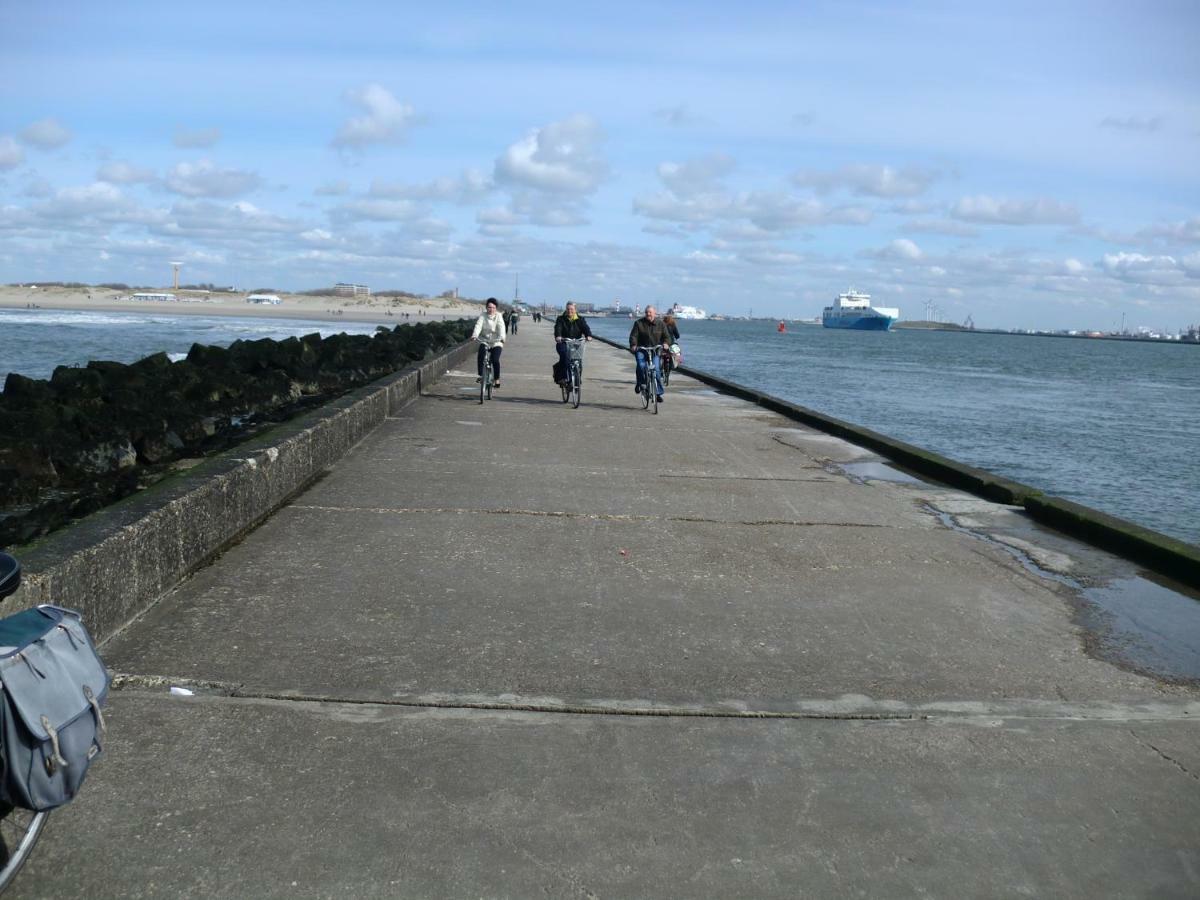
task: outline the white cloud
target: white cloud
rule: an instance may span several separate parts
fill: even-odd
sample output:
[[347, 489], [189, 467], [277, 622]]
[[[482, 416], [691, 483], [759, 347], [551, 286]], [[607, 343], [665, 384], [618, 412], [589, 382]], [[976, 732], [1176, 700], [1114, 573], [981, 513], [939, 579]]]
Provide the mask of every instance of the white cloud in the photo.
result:
[[506, 207], [495, 207], [479, 210], [476, 214], [477, 222], [484, 225], [491, 225], [514, 226], [520, 223], [520, 218], [510, 209]]
[[332, 182], [328, 182], [317, 187], [313, 192], [315, 196], [342, 196], [350, 193], [350, 185], [345, 179]]
[[1160, 130], [1165, 122], [1162, 116], [1147, 117], [1135, 116], [1119, 117], [1107, 116], [1099, 123], [1099, 127], [1121, 131], [1152, 133]]
[[175, 204], [171, 211], [171, 221], [162, 230], [169, 234], [203, 234], [237, 243], [248, 234], [276, 233], [281, 234], [298, 234], [306, 230], [299, 222], [261, 209], [247, 202], [238, 201], [228, 205], [219, 204], [206, 200], [184, 200]]
[[43, 149], [55, 149], [64, 145], [72, 139], [72, 133], [55, 118], [46, 118], [33, 123], [28, 126], [20, 132], [19, 137], [22, 142]]
[[412, 106], [400, 102], [383, 86], [374, 83], [346, 92], [345, 98], [348, 102], [364, 110], [364, 115], [353, 117], [344, 122], [331, 144], [336, 147], [359, 149], [367, 145], [377, 143], [395, 143], [403, 140], [407, 128], [415, 122], [415, 112]]
[[740, 252], [739, 258], [749, 264], [756, 266], [793, 266], [801, 264], [805, 259], [799, 254], [792, 252], [768, 248], [763, 248]]
[[995, 224], [1022, 225], [1075, 224], [1080, 220], [1079, 212], [1074, 206], [1046, 198], [1038, 198], [1030, 200], [1012, 200], [995, 198], [985, 195], [963, 197], [954, 204], [950, 214], [955, 218], [964, 221]]
[[96, 175], [97, 179], [114, 184], [151, 183], [157, 181], [157, 177], [153, 171], [149, 169], [135, 166], [126, 162], [112, 161], [101, 166]]
[[1063, 267], [1068, 274], [1080, 274], [1086, 270], [1084, 264], [1077, 259], [1073, 258], [1069, 258], [1064, 261]]
[[168, 190], [189, 197], [232, 198], [249, 192], [261, 186], [261, 179], [257, 173], [234, 169], [221, 169], [209, 160], [202, 160], [197, 163], [180, 163], [168, 172], [164, 182]]
[[717, 219], [730, 217], [733, 213], [734, 200], [730, 195], [724, 192], [699, 193], [681, 197], [671, 192], [661, 192], [647, 197], [634, 198], [633, 209], [635, 213], [651, 218], [686, 224], [695, 224], [711, 222]]
[[0, 170], [15, 168], [23, 162], [24, 152], [11, 135], [0, 135]]
[[495, 162], [495, 178], [497, 182], [554, 194], [585, 195], [594, 192], [609, 170], [599, 151], [604, 138], [599, 124], [588, 115], [578, 114], [567, 119], [530, 131], [526, 136], [510, 146]]
[[1171, 255], [1150, 256], [1138, 253], [1128, 253], [1123, 251], [1112, 254], [1105, 254], [1102, 260], [1102, 266], [1109, 275], [1119, 280], [1137, 284], [1150, 285], [1179, 284], [1186, 276], [1185, 267]]
[[905, 230], [961, 237], [976, 237], [979, 233], [977, 229], [963, 223], [945, 219], [936, 219], [934, 220], [915, 220], [908, 222], [903, 226]]
[[1156, 225], [1139, 231], [1137, 236], [1141, 238], [1159, 239], [1171, 242], [1190, 243], [1200, 243], [1200, 215], [1184, 221]]
[[336, 221], [401, 221], [414, 219], [425, 214], [425, 207], [410, 200], [402, 199], [386, 199], [365, 197], [349, 200], [331, 209], [329, 215]]
[[924, 254], [916, 243], [908, 239], [903, 238], [893, 240], [884, 251], [883, 255], [888, 257], [909, 260], [918, 260], [922, 258]]
[[494, 183], [479, 169], [466, 169], [458, 177], [441, 177], [428, 182], [414, 184], [373, 181], [368, 193], [372, 196], [390, 198], [404, 198], [417, 200], [449, 202], [464, 205], [479, 202], [494, 190]]
[[837, 224], [846, 225], [866, 225], [874, 218], [871, 211], [861, 207], [845, 206], [831, 208], [809, 198], [800, 198], [777, 192], [755, 191], [739, 196], [738, 212], [758, 227], [771, 231], [779, 231], [808, 226]]
[[899, 169], [886, 165], [857, 164], [845, 166], [830, 172], [802, 171], [793, 176], [794, 183], [802, 187], [809, 187], [821, 193], [826, 193], [836, 189], [845, 189], [859, 196], [890, 197], [914, 196], [924, 192], [937, 177], [937, 173], [911, 166]]
[[221, 129], [216, 127], [194, 130], [190, 130], [180, 127], [175, 130], [172, 143], [177, 147], [184, 148], [210, 148], [219, 142], [222, 136]]
[[124, 206], [127, 201], [123, 194], [113, 185], [103, 182], [96, 182], [88, 186], [63, 188], [56, 193], [54, 210], [61, 215], [73, 213], [84, 214], [107, 211]]
[[669, 189], [679, 196], [686, 196], [712, 190], [718, 180], [733, 171], [737, 162], [731, 157], [722, 153], [716, 153], [682, 163], [666, 162], [660, 164], [657, 171], [659, 176]]

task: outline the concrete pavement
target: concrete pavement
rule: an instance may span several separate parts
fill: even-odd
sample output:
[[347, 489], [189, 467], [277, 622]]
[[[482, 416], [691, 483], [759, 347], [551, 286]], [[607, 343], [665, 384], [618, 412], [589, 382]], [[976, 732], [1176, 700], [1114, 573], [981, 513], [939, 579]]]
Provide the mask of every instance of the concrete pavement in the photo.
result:
[[[321, 480], [102, 648], [123, 685], [111, 695], [109, 748], [78, 802], [57, 814], [12, 896], [257, 897], [1200, 896], [1200, 689], [1145, 675], [1081, 623], [1077, 585], [1132, 577], [1128, 564], [1035, 527], [1015, 510], [901, 476], [850, 445], [677, 377], [658, 416], [642, 411], [632, 389], [631, 360], [607, 346], [589, 346], [581, 409], [564, 407], [550, 379], [550, 328], [526, 322], [505, 352], [499, 398], [480, 407], [471, 370], [454, 372], [371, 434]], [[196, 697], [170, 697], [170, 684], [191, 686]]]

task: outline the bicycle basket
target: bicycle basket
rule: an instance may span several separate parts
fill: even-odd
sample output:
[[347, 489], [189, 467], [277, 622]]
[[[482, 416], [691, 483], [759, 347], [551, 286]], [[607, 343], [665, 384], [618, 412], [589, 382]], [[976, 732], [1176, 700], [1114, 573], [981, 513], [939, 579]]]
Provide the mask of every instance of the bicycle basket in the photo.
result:
[[578, 344], [568, 344], [569, 357], [571, 361], [583, 361], [584, 345], [580, 343]]

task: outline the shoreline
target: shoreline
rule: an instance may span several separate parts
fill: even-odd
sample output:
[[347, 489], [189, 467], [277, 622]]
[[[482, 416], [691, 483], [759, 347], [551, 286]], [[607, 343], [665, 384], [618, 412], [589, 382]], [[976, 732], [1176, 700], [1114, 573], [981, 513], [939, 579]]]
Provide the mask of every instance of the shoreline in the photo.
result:
[[159, 316], [211, 316], [215, 317], [304, 320], [391, 325], [476, 317], [483, 307], [457, 300], [439, 299], [428, 300], [371, 298], [367, 301], [336, 297], [313, 297], [283, 294], [279, 305], [246, 304], [243, 297], [234, 298], [166, 301], [142, 301], [123, 299], [128, 294], [103, 288], [32, 288], [0, 287], [0, 310], [29, 311], [69, 311], [144, 314]]

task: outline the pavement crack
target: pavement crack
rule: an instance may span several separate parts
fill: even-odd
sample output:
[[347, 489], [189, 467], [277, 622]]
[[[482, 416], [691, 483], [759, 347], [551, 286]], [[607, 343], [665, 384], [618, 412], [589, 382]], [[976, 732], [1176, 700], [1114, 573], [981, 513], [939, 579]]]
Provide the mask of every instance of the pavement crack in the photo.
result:
[[772, 526], [855, 528], [892, 528], [893, 526], [876, 523], [835, 522], [789, 519], [736, 520], [717, 519], [701, 516], [671, 515], [660, 516], [621, 514], [583, 513], [558, 510], [538, 510], [504, 507], [488, 508], [432, 507], [348, 507], [338, 506], [294, 504], [289, 509], [322, 512], [336, 512], [390, 514], [502, 515], [573, 519], [597, 521], [636, 522], [661, 522], [666, 521], [723, 525], [738, 525], [751, 527]]
[[[837, 698], [803, 698], [790, 701], [769, 701], [757, 708], [748, 701], [727, 698], [693, 703], [611, 699], [562, 699], [551, 696], [433, 692], [376, 697], [355, 697], [335, 692], [275, 690], [251, 687], [239, 682], [117, 672], [111, 677], [114, 690], [155, 691], [171, 687], [185, 687], [198, 695], [230, 699], [280, 701], [301, 704], [342, 704], [348, 706], [490, 711], [501, 712], [634, 717], [787, 720], [962, 722], [993, 725], [1001, 721], [1084, 721], [1116, 723], [1182, 721], [1198, 722], [1200, 702], [1123, 704], [1103, 702], [1065, 703], [1050, 700], [1020, 699], [1003, 702], [948, 700], [913, 702], [853, 695]], [[1132, 732], [1133, 736], [1193, 778], [1200, 777]]]
[[1200, 774], [1191, 771], [1186, 767], [1152, 743], [1140, 737], [1131, 729], [1129, 733], [1136, 741], [1152, 750], [1156, 753], [1164, 760], [1172, 764], [1187, 776], [1195, 780], [1200, 781]]

